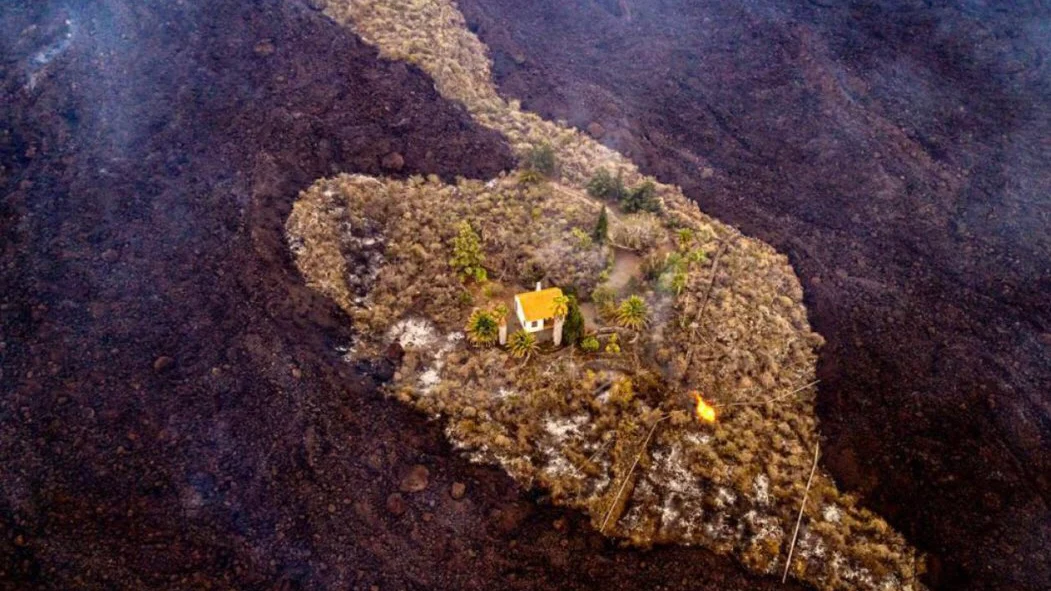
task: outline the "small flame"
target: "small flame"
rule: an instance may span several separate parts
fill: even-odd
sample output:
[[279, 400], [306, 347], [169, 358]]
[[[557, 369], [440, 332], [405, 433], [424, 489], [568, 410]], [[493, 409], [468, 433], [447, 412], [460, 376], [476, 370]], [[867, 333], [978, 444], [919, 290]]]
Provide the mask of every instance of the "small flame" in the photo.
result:
[[703, 422], [712, 423], [716, 422], [716, 409], [705, 401], [697, 391], [692, 393], [696, 401], [696, 406], [695, 413], [698, 419]]

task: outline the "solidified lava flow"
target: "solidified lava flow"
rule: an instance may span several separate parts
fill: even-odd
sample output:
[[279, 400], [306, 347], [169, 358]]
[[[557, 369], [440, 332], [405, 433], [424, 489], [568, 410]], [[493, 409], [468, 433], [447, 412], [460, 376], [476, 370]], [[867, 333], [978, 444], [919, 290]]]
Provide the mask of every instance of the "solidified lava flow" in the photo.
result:
[[[1043, 590], [1051, 578], [1051, 413], [1050, 218], [1051, 9], [1043, 2], [807, 2], [687, 0], [256, 0], [133, 1], [6, 0], [0, 11], [0, 589], [728, 589], [899, 588]], [[565, 288], [565, 323], [578, 345], [555, 348], [518, 331], [512, 301], [535, 283]], [[512, 324], [506, 347], [490, 345], [502, 315]]]

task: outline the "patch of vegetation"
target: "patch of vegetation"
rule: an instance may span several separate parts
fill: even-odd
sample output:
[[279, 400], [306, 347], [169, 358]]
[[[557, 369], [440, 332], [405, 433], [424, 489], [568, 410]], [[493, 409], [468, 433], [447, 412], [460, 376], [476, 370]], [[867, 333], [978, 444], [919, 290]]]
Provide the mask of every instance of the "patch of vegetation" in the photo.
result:
[[657, 197], [656, 184], [648, 180], [638, 186], [628, 191], [626, 196], [620, 202], [621, 208], [628, 213], [642, 212], [657, 213], [661, 210], [660, 203]]
[[619, 203], [627, 197], [628, 191], [624, 183], [621, 175], [614, 176], [605, 168], [599, 168], [587, 184], [586, 188], [589, 195], [595, 198], [605, 201], [615, 203]]
[[565, 317], [563, 328], [563, 337], [564, 343], [571, 346], [578, 343], [585, 330], [585, 321], [580, 309], [579, 305], [575, 297], [569, 296], [567, 303], [567, 311]]
[[603, 207], [597, 220], [591, 236], [593, 241], [599, 244], [603, 244], [608, 240], [609, 230], [609, 224], [607, 211], [605, 207]]
[[483, 265], [485, 257], [482, 251], [480, 238], [468, 222], [462, 221], [458, 227], [458, 233], [454, 240], [451, 264], [464, 278], [472, 278], [480, 283], [487, 280], [487, 272]]
[[648, 322], [649, 310], [644, 300], [637, 295], [633, 295], [621, 302], [618, 308], [616, 317], [619, 325], [632, 330], [639, 330], [646, 326]]
[[[881, 519], [860, 507], [819, 470], [805, 506], [801, 499], [816, 436], [811, 383], [820, 337], [809, 330], [798, 282], [784, 256], [704, 214], [675, 187], [653, 183], [619, 154], [573, 130], [541, 119], [495, 92], [485, 47], [468, 29], [451, 0], [329, 0], [326, 12], [378, 47], [385, 57], [410, 61], [430, 74], [443, 97], [462, 103], [479, 123], [502, 132], [521, 155], [547, 143], [553, 148], [560, 186], [542, 176], [498, 180], [492, 188], [468, 180], [449, 188], [430, 178], [401, 183], [356, 177], [323, 182], [305, 192], [289, 220], [289, 242], [304, 277], [348, 312], [361, 336], [358, 355], [380, 354], [391, 332], [410, 315], [431, 320], [440, 336], [406, 348], [405, 362], [391, 387], [391, 394], [429, 414], [446, 416], [449, 438], [478, 459], [499, 463], [519, 481], [544, 487], [556, 502], [586, 510], [603, 533], [643, 546], [656, 543], [690, 543], [735, 556], [757, 573], [780, 570], [799, 507], [805, 518], [789, 573], [823, 590], [910, 588], [918, 571], [917, 553]], [[600, 241], [582, 249], [570, 228], [592, 228], [600, 211], [562, 188], [583, 192], [602, 169], [614, 183], [603, 200], [635, 214], [609, 216], [608, 242], [646, 255], [674, 250], [687, 262], [666, 280], [638, 285], [650, 309], [650, 325], [627, 339], [598, 335], [631, 355], [549, 355], [500, 371], [509, 353], [499, 348], [466, 348], [456, 338], [477, 299], [484, 306], [495, 295], [461, 281], [449, 258], [457, 231], [450, 219], [469, 219], [483, 240], [484, 269], [513, 292], [528, 276], [595, 295], [609, 254]], [[717, 423], [703, 426], [692, 420], [690, 391], [701, 391], [720, 411]], [[695, 236], [687, 247], [673, 230], [691, 229]], [[616, 293], [598, 310], [616, 313]]]
[[525, 154], [522, 159], [521, 166], [524, 171], [531, 171], [545, 178], [552, 179], [557, 178], [558, 166], [557, 160], [554, 148], [548, 143], [544, 143], [540, 145], [530, 148]]
[[657, 196], [657, 184], [647, 179], [634, 188], [628, 189], [625, 185], [621, 175], [614, 176], [604, 168], [600, 168], [588, 182], [586, 188], [589, 195], [595, 198], [608, 202], [618, 204], [625, 213], [635, 213], [640, 212], [659, 213], [661, 209], [660, 202]]
[[466, 324], [464, 329], [468, 339], [474, 344], [484, 346], [489, 346], [495, 343], [498, 339], [500, 322], [496, 314], [490, 311], [484, 310], [475, 310], [471, 315]]
[[523, 330], [519, 330], [510, 335], [508, 342], [508, 347], [512, 356], [516, 358], [528, 358], [537, 352], [540, 348], [534, 335]]

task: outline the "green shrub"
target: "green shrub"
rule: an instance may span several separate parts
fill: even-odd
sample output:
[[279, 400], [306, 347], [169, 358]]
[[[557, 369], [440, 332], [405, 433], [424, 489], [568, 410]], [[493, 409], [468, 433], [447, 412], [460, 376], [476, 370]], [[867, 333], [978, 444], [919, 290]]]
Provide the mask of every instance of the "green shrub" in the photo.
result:
[[594, 289], [591, 294], [591, 299], [597, 306], [602, 307], [612, 304], [616, 296], [615, 290], [607, 286], [603, 285]]
[[605, 348], [606, 353], [616, 354], [621, 352], [618, 336], [615, 332], [610, 337]]
[[686, 254], [686, 261], [690, 264], [702, 264], [708, 261], [707, 253], [703, 249], [697, 248], [690, 251]]
[[648, 322], [648, 308], [644, 300], [637, 295], [633, 295], [622, 301], [617, 310], [616, 318], [618, 323], [622, 326], [634, 330], [638, 330], [644, 327]]
[[563, 341], [569, 345], [575, 345], [579, 340], [583, 332], [585, 322], [575, 297], [570, 296], [568, 299], [568, 307], [563, 326]]
[[604, 206], [597, 220], [597, 221], [591, 237], [594, 242], [600, 244], [605, 243], [608, 238], [608, 216], [606, 208]]
[[580, 228], [574, 227], [571, 231], [572, 236], [576, 239], [578, 248], [589, 248], [593, 243], [593, 237]]
[[601, 168], [594, 175], [587, 185], [587, 193], [593, 197], [616, 203], [620, 203], [628, 193], [626, 188], [620, 175], [613, 177], [606, 169]]
[[538, 350], [538, 346], [537, 341], [534, 335], [523, 330], [519, 330], [509, 336], [508, 342], [508, 346], [512, 356], [516, 358], [528, 358]]
[[680, 250], [684, 252], [688, 250], [695, 237], [694, 231], [689, 228], [681, 228], [676, 231], [676, 235], [679, 247]]
[[538, 184], [544, 180], [544, 176], [539, 172], [535, 170], [526, 168], [519, 173], [519, 182], [525, 185]]
[[588, 336], [581, 340], [580, 345], [581, 350], [588, 352], [596, 352], [599, 350], [600, 346], [599, 342], [597, 338], [593, 336]]
[[465, 327], [465, 331], [469, 341], [477, 345], [489, 346], [496, 342], [499, 336], [499, 320], [493, 312], [482, 310], [475, 310], [470, 317]]
[[534, 147], [527, 151], [522, 160], [522, 165], [523, 169], [535, 172], [547, 178], [557, 178], [557, 159], [554, 150], [550, 144], [545, 143]]
[[453, 249], [453, 256], [450, 263], [453, 268], [460, 273], [462, 278], [471, 278], [483, 283], [487, 278], [487, 273], [482, 265], [486, 259], [481, 248], [481, 240], [479, 236], [467, 221], [461, 221], [458, 227], [458, 235], [454, 238]]
[[633, 213], [641, 211], [656, 213], [660, 212], [660, 205], [656, 195], [656, 185], [651, 181], [646, 181], [638, 186], [628, 191], [624, 197], [620, 200], [621, 208], [628, 213]]

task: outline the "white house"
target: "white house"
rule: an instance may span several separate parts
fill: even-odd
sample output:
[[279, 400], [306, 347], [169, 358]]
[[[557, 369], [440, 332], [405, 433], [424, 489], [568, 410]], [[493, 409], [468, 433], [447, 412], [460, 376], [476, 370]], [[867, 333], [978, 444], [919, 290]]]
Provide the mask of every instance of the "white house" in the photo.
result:
[[556, 287], [543, 289], [538, 281], [535, 291], [517, 294], [514, 298], [514, 305], [515, 313], [522, 328], [528, 333], [538, 333], [548, 328], [552, 328], [552, 340], [556, 346], [561, 345], [564, 317], [556, 317], [557, 300], [563, 296], [561, 289]]

